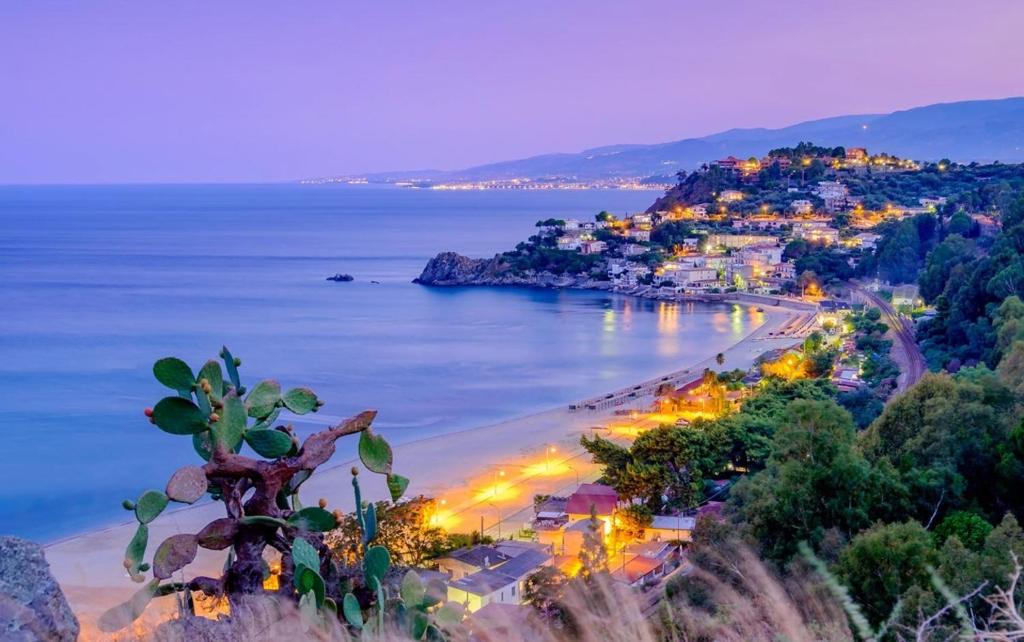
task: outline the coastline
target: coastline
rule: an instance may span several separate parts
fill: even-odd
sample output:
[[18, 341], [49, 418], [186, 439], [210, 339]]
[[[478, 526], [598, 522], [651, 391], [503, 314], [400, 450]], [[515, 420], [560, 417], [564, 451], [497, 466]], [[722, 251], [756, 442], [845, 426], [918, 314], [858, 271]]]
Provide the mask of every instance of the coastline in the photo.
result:
[[[704, 367], [748, 368], [758, 355], [775, 348], [792, 345], [798, 340], [793, 336], [775, 336], [800, 316], [799, 310], [764, 304], [765, 318], [762, 324], [723, 351], [725, 362], [718, 367], [714, 355], [688, 367], [610, 394], [624, 402], [593, 410], [570, 411], [569, 404], [499, 422], [407, 442], [394, 447], [395, 469], [412, 480], [406, 496], [429, 495], [445, 502], [437, 517], [447, 529], [460, 532], [483, 529], [489, 534], [507, 536], [520, 529], [531, 511], [533, 494], [570, 492], [577, 483], [597, 477], [597, 468], [585, 458], [578, 438], [609, 421], [617, 408], [646, 405], [654, 398], [648, 384], [669, 380], [675, 384], [699, 374]], [[44, 547], [52, 570], [83, 625], [83, 633], [96, 634], [95, 618], [109, 607], [126, 599], [140, 587], [125, 578], [121, 564], [124, 548], [134, 532], [135, 522], [126, 522], [64, 538]], [[353, 508], [349, 469], [354, 460], [345, 460], [321, 469], [303, 488], [303, 501], [313, 503], [323, 496], [333, 508], [349, 511]], [[197, 531], [212, 519], [223, 516], [220, 504], [209, 502], [168, 512], [151, 524], [150, 551], [171, 534]], [[218, 568], [223, 560], [223, 552], [201, 550], [190, 570], [198, 574]], [[369, 473], [363, 480], [364, 498], [374, 501], [388, 497], [383, 479]], [[156, 603], [147, 612], [146, 619], [163, 617]], [[638, 386], [644, 387], [643, 394], [632, 395]], [[751, 301], [724, 301], [753, 306]]]

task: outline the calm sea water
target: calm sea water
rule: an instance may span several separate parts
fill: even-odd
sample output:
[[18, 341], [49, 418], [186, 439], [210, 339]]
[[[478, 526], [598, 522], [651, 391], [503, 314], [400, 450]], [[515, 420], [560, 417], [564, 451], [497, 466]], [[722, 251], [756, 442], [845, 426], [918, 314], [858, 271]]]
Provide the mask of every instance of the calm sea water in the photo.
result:
[[[488, 257], [530, 235], [537, 220], [554, 216], [589, 218], [602, 209], [625, 213], [646, 207], [656, 195], [642, 192], [443, 192], [367, 187], [315, 186], [122, 186], [114, 187], [0, 187], [0, 391], [0, 533], [48, 540], [125, 518], [119, 501], [152, 487], [161, 488], [174, 468], [196, 460], [188, 439], [166, 435], [147, 423], [141, 412], [168, 392], [151, 378], [153, 360], [175, 354], [198, 366], [226, 344], [243, 359], [243, 381], [273, 376], [286, 385], [311, 385], [328, 403], [314, 420], [324, 422], [369, 408], [379, 409], [377, 428], [396, 443], [488, 423], [562, 404], [695, 362], [729, 345], [751, 329], [746, 313], [725, 307], [676, 307], [598, 293], [482, 288], [434, 289], [411, 284], [429, 257], [442, 249]], [[325, 282], [334, 272], [352, 273], [355, 283]]]

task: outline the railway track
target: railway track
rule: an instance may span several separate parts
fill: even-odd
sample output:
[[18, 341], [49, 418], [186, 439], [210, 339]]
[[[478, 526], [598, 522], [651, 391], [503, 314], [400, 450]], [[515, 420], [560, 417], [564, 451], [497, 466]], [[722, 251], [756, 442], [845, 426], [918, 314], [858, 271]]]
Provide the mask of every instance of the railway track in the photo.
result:
[[889, 302], [874, 293], [858, 287], [857, 291], [872, 305], [876, 307], [881, 311], [884, 322], [889, 326], [901, 351], [905, 356], [904, 362], [907, 366], [901, 381], [898, 382], [898, 391], [903, 392], [922, 378], [927, 370], [926, 362], [916, 343], [912, 323], [894, 310]]

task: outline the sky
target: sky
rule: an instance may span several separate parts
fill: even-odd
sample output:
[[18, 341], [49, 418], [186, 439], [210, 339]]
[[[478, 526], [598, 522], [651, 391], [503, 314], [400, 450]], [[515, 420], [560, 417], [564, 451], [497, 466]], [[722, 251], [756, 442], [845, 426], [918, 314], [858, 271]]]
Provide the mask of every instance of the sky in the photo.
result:
[[734, 0], [719, 2], [684, 0], [472, 0], [301, 0], [145, 0], [0, 0], [0, 183], [262, 182], [402, 169], [448, 169], [557, 151], [574, 151], [607, 144], [664, 142], [739, 127], [778, 127], [809, 119], [845, 114], [887, 112], [931, 103], [1024, 95], [1024, 3], [1019, 0], [860, 0], [853, 2]]

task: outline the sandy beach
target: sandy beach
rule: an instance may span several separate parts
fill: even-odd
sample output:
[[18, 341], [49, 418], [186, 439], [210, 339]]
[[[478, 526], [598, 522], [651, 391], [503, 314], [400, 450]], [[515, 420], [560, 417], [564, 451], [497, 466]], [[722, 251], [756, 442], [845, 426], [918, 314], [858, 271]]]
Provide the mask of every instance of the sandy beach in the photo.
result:
[[[614, 415], [615, 409], [648, 406], [654, 397], [646, 392], [628, 400], [627, 404], [592, 410], [570, 411], [568, 404], [550, 410], [494, 424], [395, 446], [395, 471], [412, 479], [406, 496], [425, 495], [439, 499], [438, 522], [451, 532], [467, 532], [483, 528], [490, 535], [510, 536], [521, 529], [532, 513], [532, 497], [539, 493], [570, 493], [579, 482], [595, 479], [599, 473], [579, 445], [580, 437], [623, 419]], [[96, 639], [95, 618], [105, 609], [128, 598], [140, 586], [130, 581], [123, 572], [124, 549], [135, 530], [135, 521], [127, 522], [62, 540], [45, 547], [47, 560], [83, 626], [83, 638]], [[802, 313], [787, 308], [763, 306], [764, 323], [724, 352], [725, 364], [717, 365], [715, 355], [654, 381], [668, 379], [675, 383], [691, 380], [707, 367], [719, 370], [749, 367], [760, 353], [794, 344], [800, 335], [780, 336], [780, 329], [793, 329], [793, 319]], [[332, 508], [350, 511], [353, 507], [350, 471], [353, 461], [336, 461], [323, 468], [303, 487], [302, 496], [310, 504], [324, 497]], [[221, 504], [209, 502], [167, 512], [150, 525], [150, 543], [147, 559], [164, 538], [177, 533], [193, 533], [224, 513]], [[185, 570], [191, 574], [214, 573], [223, 561], [224, 553], [201, 550], [198, 559]], [[388, 497], [383, 477], [368, 473], [360, 476], [365, 498], [374, 500]], [[156, 601], [144, 617], [149, 620], [164, 617]]]

